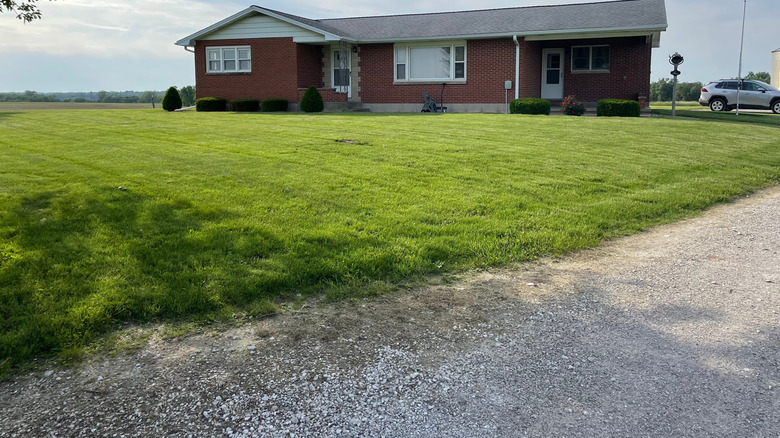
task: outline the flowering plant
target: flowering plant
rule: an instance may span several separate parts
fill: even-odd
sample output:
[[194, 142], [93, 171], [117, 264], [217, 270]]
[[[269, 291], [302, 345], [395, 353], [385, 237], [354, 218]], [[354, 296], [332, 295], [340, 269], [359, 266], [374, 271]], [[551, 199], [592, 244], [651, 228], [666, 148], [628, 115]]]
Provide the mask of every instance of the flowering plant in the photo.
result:
[[568, 95], [561, 103], [561, 108], [562, 112], [566, 115], [572, 115], [581, 116], [585, 111], [585, 105], [582, 103], [577, 101], [575, 95]]

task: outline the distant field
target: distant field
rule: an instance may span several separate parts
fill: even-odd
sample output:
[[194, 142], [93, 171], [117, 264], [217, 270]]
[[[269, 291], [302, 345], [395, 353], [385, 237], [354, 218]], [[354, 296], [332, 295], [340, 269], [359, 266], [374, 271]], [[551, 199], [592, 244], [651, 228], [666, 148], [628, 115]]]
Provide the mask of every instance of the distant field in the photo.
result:
[[[68, 102], [0, 102], [0, 111], [18, 111], [41, 110], [60, 110], [83, 109], [146, 109], [151, 109], [151, 103], [100, 103], [86, 102], [82, 103]], [[158, 109], [162, 109], [161, 105], [159, 102], [154, 105]]]
[[[777, 127], [734, 122], [753, 120], [742, 116], [725, 121], [685, 117], [615, 118], [481, 114], [291, 114], [169, 112], [154, 110], [23, 111], [0, 111], [0, 371], [46, 355], [70, 356], [119, 322], [224, 317], [236, 312], [254, 315], [270, 312], [279, 304], [311, 295], [348, 299], [386, 291], [422, 280], [428, 275], [506, 265], [598, 245], [602, 241], [693, 215], [712, 205], [780, 181], [780, 135]], [[771, 116], [754, 116], [758, 120], [780, 120]]]

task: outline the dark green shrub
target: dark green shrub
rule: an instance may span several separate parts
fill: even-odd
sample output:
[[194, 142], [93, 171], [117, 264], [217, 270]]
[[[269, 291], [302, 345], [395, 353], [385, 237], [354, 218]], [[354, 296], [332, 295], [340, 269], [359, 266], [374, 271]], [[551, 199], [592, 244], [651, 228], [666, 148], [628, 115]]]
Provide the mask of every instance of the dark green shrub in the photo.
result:
[[281, 98], [267, 98], [262, 101], [260, 109], [261, 112], [282, 112], [287, 111], [288, 107], [288, 100]]
[[545, 99], [533, 98], [523, 98], [510, 101], [510, 114], [537, 114], [548, 115], [550, 114], [551, 106], [550, 101]]
[[305, 112], [322, 112], [324, 109], [324, 104], [321, 95], [315, 86], [310, 86], [304, 94], [301, 100], [300, 105], [301, 110]]
[[203, 98], [197, 99], [195, 103], [196, 107], [196, 111], [225, 111], [227, 104], [227, 100], [223, 98], [205, 97]]
[[602, 99], [597, 102], [597, 116], [612, 117], [639, 117], [641, 111], [639, 102], [631, 100], [611, 99]]
[[81, 97], [77, 97], [70, 99], [70, 102], [81, 103], [87, 102], [87, 100], [85, 98]]
[[260, 104], [259, 100], [254, 98], [243, 98], [241, 99], [234, 99], [229, 102], [229, 108], [231, 111], [244, 112], [256, 112], [259, 110]]
[[164, 110], [169, 111], [173, 111], [182, 108], [182, 101], [178, 91], [175, 86], [171, 86], [166, 92], [162, 100], [162, 106]]

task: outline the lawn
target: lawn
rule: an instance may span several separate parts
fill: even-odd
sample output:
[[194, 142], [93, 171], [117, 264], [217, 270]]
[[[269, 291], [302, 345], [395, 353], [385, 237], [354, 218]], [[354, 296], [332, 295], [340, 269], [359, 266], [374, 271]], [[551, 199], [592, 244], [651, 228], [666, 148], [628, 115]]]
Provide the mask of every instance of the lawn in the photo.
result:
[[629, 119], [467, 114], [304, 114], [172, 113], [139, 108], [135, 110], [26, 111], [0, 112], [0, 366], [8, 369], [37, 357], [67, 354], [87, 344], [119, 322], [218, 317], [238, 311], [253, 315], [267, 313], [285, 301], [317, 294], [342, 299], [378, 293], [421, 280], [427, 275], [511, 264], [597, 245], [605, 240], [692, 215], [708, 207], [780, 180], [780, 136], [777, 127], [706, 120], [661, 117]]
[[[723, 112], [711, 112], [708, 107], [702, 106], [697, 102], [678, 102], [676, 105], [676, 116], [682, 117], [725, 122], [758, 124], [770, 126], [780, 127], [780, 116], [767, 111], [741, 109], [738, 115], [735, 110]], [[653, 114], [658, 115], [670, 116], [672, 113], [672, 106], [671, 102], [652, 102], [651, 106]]]

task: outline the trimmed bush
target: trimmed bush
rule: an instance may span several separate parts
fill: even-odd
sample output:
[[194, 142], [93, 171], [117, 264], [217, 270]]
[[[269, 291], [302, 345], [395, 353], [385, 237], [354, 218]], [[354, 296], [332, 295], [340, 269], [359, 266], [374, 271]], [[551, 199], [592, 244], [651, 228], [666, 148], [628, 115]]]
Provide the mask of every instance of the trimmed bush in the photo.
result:
[[641, 110], [639, 102], [631, 100], [611, 99], [602, 99], [597, 102], [597, 116], [612, 117], [639, 117]]
[[310, 86], [304, 94], [301, 100], [300, 105], [301, 110], [305, 112], [322, 112], [324, 109], [324, 104], [321, 95], [315, 86]]
[[178, 91], [175, 86], [171, 86], [165, 93], [161, 103], [164, 110], [169, 111], [173, 111], [182, 108], [182, 100]]
[[241, 99], [234, 99], [229, 102], [229, 108], [231, 111], [242, 112], [256, 112], [259, 110], [260, 104], [259, 100], [254, 98], [243, 98]]
[[262, 101], [260, 108], [260, 112], [283, 112], [287, 111], [288, 107], [288, 100], [281, 98], [267, 98]]
[[223, 98], [205, 97], [196, 100], [196, 111], [201, 111], [205, 112], [210, 111], [225, 111], [227, 104], [227, 100]]
[[551, 102], [545, 99], [533, 98], [523, 98], [510, 101], [510, 114], [534, 114], [549, 115], [551, 110]]

